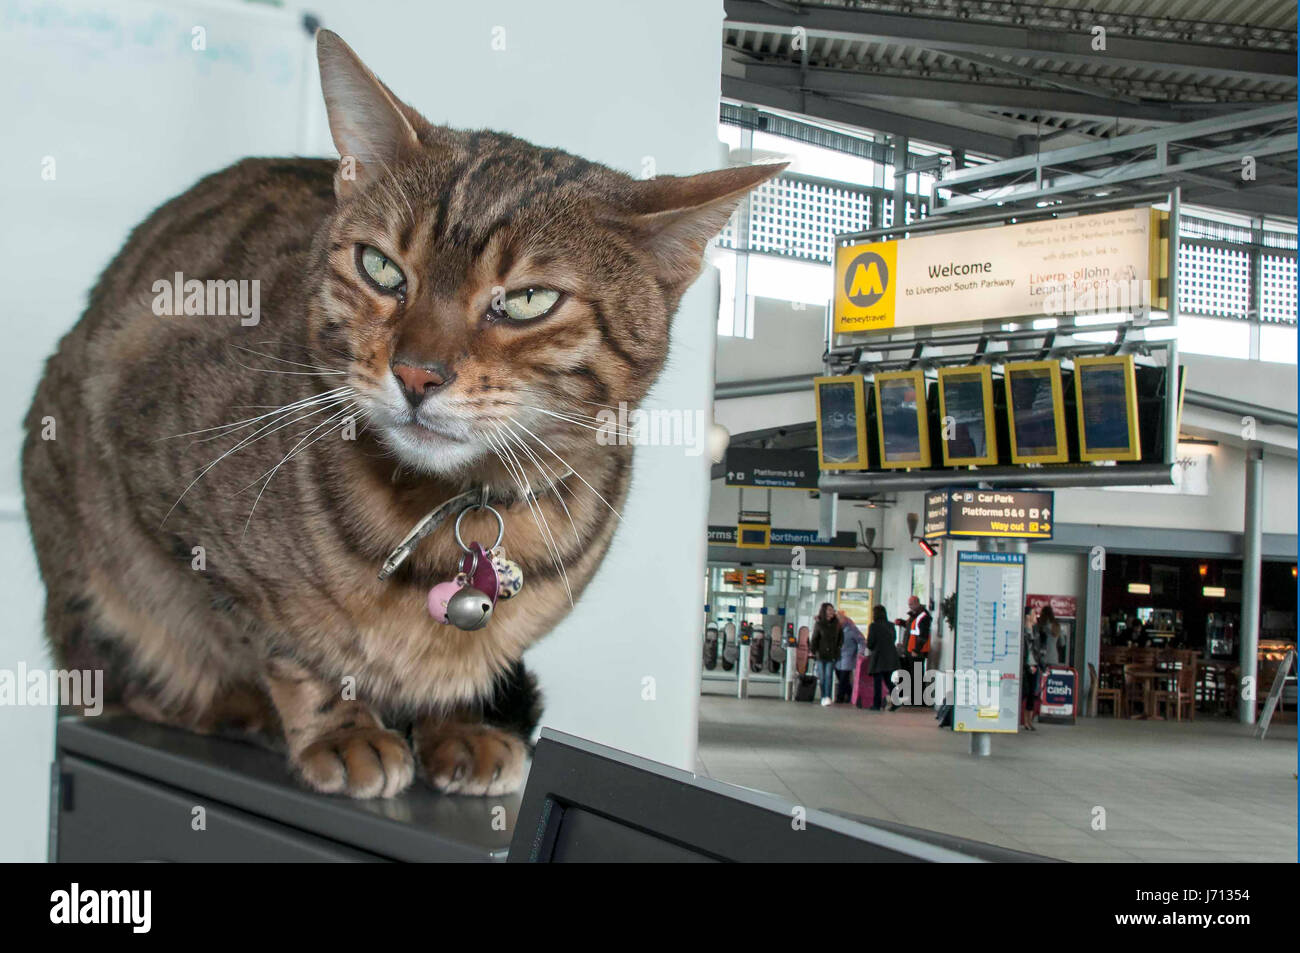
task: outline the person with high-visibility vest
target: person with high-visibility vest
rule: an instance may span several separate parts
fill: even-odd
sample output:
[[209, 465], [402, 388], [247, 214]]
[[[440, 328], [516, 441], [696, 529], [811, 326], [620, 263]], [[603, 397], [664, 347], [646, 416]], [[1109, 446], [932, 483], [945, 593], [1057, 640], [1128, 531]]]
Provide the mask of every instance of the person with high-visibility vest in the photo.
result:
[[916, 663], [925, 661], [929, 653], [931, 616], [918, 597], [911, 595], [908, 600], [908, 616], [906, 620], [900, 619], [895, 620], [895, 624], [905, 629], [904, 655], [903, 666], [911, 681], [911, 704], [919, 704], [922, 697], [922, 682], [923, 670], [918, 670]]
[[931, 617], [929, 612], [915, 595], [909, 598], [908, 604], [909, 608], [907, 651], [909, 655], [923, 657], [928, 655], [929, 649]]

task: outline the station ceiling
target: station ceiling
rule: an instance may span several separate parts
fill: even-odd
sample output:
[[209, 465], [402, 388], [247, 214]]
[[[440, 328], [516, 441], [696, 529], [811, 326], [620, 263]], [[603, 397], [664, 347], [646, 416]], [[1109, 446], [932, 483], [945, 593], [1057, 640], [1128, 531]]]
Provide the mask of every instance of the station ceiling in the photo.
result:
[[[1056, 0], [1052, 4], [997, 0], [816, 0], [725, 0], [723, 97], [844, 127], [874, 130], [998, 159], [1089, 143], [1186, 122], [1232, 116], [1242, 110], [1297, 101], [1295, 0]], [[1097, 27], [1106, 31], [1101, 50]]]

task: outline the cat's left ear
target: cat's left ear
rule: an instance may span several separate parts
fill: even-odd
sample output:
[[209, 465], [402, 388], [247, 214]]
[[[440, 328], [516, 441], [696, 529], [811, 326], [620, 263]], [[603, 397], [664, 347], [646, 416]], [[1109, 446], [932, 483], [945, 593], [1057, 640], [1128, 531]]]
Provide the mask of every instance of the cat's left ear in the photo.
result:
[[331, 31], [322, 29], [315, 35], [321, 82], [332, 136], [341, 158], [335, 181], [336, 195], [341, 199], [347, 196], [355, 184], [392, 166], [419, 147], [419, 138], [411, 120], [413, 112], [399, 102], [340, 37]]
[[706, 245], [725, 225], [739, 204], [751, 190], [784, 170], [788, 162], [733, 167], [686, 177], [666, 175], [636, 182], [632, 188], [628, 209], [620, 217], [622, 225], [630, 227], [640, 244], [651, 252], [658, 266], [658, 278], [676, 295], [683, 293], [699, 274]]

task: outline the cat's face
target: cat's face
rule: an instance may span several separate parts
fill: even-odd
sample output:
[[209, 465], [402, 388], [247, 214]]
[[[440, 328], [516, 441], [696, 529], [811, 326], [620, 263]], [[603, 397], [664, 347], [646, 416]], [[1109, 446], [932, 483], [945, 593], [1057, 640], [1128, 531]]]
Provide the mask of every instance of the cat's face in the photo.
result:
[[348, 362], [344, 382], [355, 390], [367, 427], [406, 465], [424, 472], [464, 477], [514, 461], [530, 473], [565, 470], [563, 463], [596, 449], [601, 412], [636, 406], [657, 377], [667, 355], [669, 323], [683, 292], [698, 274], [704, 248], [746, 192], [782, 167], [744, 167], [690, 177], [638, 181], [606, 167], [493, 132], [468, 133], [432, 126], [393, 97], [335, 35], [320, 31], [318, 49], [331, 128], [343, 159], [335, 179], [340, 208], [330, 227], [315, 305], [318, 344]]

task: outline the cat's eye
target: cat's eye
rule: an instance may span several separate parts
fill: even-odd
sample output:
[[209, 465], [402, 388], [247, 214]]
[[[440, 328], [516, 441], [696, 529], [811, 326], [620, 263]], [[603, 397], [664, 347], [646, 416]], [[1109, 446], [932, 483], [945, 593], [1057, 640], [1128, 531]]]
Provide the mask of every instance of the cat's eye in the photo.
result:
[[384, 254], [372, 246], [362, 245], [359, 249], [358, 256], [360, 267], [365, 274], [381, 291], [396, 292], [405, 284], [406, 278], [400, 269]]
[[538, 288], [528, 288], [508, 293], [503, 299], [501, 313], [509, 319], [520, 322], [533, 320], [544, 316], [554, 309], [561, 296], [560, 292], [552, 289]]

